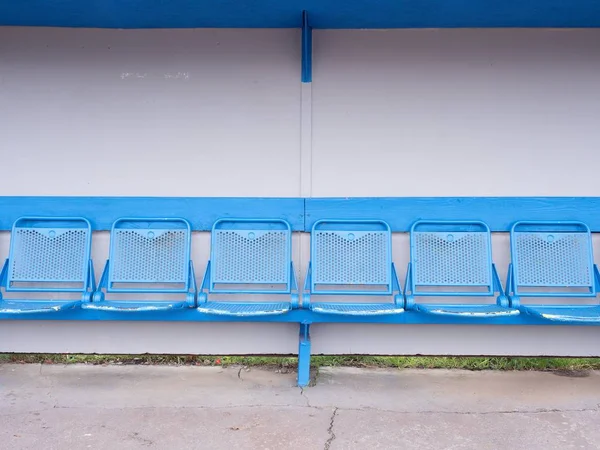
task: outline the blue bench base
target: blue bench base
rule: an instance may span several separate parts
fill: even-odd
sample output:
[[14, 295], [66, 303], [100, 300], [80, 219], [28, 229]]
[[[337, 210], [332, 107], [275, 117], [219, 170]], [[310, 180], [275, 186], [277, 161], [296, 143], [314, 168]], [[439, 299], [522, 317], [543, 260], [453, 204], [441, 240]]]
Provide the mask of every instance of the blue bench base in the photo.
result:
[[381, 315], [400, 314], [404, 312], [404, 308], [391, 303], [364, 303], [358, 304], [330, 303], [311, 303], [310, 308], [313, 312], [321, 314], [346, 315], [351, 316], [368, 316]]
[[26, 314], [53, 313], [76, 308], [81, 304], [81, 301], [64, 302], [48, 301], [24, 300], [0, 300], [0, 314]]
[[520, 309], [525, 313], [531, 315], [555, 322], [566, 322], [570, 323], [574, 322], [589, 323], [600, 323], [600, 305], [587, 305], [567, 306], [563, 305], [559, 306], [549, 305], [531, 305], [525, 306], [521, 305]]
[[519, 310], [507, 308], [492, 304], [488, 305], [465, 305], [443, 304], [415, 304], [414, 309], [422, 313], [436, 315], [450, 316], [487, 318], [500, 317], [516, 316], [520, 314]]
[[243, 317], [249, 317], [284, 314], [292, 310], [290, 302], [266, 303], [247, 303], [225, 302], [207, 302], [200, 305], [197, 310], [202, 313], [228, 316]]
[[187, 308], [190, 306], [184, 301], [167, 302], [161, 301], [146, 302], [134, 301], [121, 301], [104, 300], [100, 301], [82, 304], [82, 309], [110, 312], [162, 312]]

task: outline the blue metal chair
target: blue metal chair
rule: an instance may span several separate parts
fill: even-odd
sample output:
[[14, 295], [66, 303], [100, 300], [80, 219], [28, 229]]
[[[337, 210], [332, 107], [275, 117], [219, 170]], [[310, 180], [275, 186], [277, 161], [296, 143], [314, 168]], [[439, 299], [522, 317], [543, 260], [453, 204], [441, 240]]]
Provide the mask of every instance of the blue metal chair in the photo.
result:
[[[214, 224], [211, 235], [211, 256], [207, 266], [198, 300], [198, 311], [209, 314], [244, 317], [274, 315], [283, 314], [298, 306], [298, 294], [297, 283], [291, 256], [291, 227], [287, 221], [276, 219], [221, 219]], [[285, 301], [239, 301], [231, 300], [232, 295], [242, 295], [246, 297], [275, 295], [278, 297], [285, 296]], [[215, 300], [218, 294], [230, 296], [225, 300]]]
[[[305, 282], [303, 297], [303, 306], [317, 313], [356, 316], [365, 316], [398, 314], [404, 312], [404, 302], [392, 258], [391, 231], [387, 222], [376, 220], [320, 220], [314, 224], [311, 233], [311, 260]], [[313, 295], [322, 295], [340, 297], [348, 300], [348, 296], [383, 296], [392, 297], [391, 302], [366, 302], [358, 303], [345, 301], [319, 302], [310, 302]]]
[[[522, 312], [556, 322], [581, 322], [595, 323], [600, 322], [600, 306], [597, 301], [593, 304], [583, 304], [576, 299], [596, 297], [600, 284], [600, 275], [593, 261], [592, 243], [590, 230], [586, 224], [579, 222], [532, 222], [522, 221], [514, 224], [510, 232], [512, 261], [508, 272], [507, 289], [511, 303], [514, 308], [519, 308]], [[522, 299], [531, 298], [551, 298], [571, 298], [573, 302], [554, 304], [523, 304]]]
[[[7, 294], [0, 297], [0, 314], [15, 314], [50, 313], [78, 307], [82, 301], [89, 301], [95, 289], [94, 273], [91, 258], [91, 226], [89, 221], [84, 218], [21, 217], [15, 222], [12, 229], [9, 257], [5, 263], [0, 276], [2, 287]], [[26, 293], [32, 296], [25, 299], [3, 298], [14, 292]], [[57, 294], [70, 294], [73, 299], [56, 298]]]
[[[191, 246], [191, 226], [186, 220], [179, 218], [121, 218], [114, 222], [111, 231], [109, 258], [105, 266], [98, 289], [94, 294], [91, 302], [82, 304], [83, 309], [118, 312], [162, 312], [196, 306], [196, 285], [193, 265], [190, 258]], [[124, 300], [106, 299], [107, 294], [135, 294], [144, 296], [143, 300], [130, 299]], [[156, 300], [157, 295], [174, 295], [181, 297], [183, 293], [185, 300]]]
[[[436, 221], [422, 220], [413, 224], [410, 233], [410, 262], [408, 268], [405, 290], [407, 308], [428, 314], [470, 318], [489, 318], [518, 315], [518, 309], [509, 308], [509, 303], [492, 260], [491, 234], [488, 225], [479, 221]], [[495, 297], [497, 303], [457, 303], [445, 304], [416, 302], [416, 298], [439, 297], [451, 298], [469, 297]]]

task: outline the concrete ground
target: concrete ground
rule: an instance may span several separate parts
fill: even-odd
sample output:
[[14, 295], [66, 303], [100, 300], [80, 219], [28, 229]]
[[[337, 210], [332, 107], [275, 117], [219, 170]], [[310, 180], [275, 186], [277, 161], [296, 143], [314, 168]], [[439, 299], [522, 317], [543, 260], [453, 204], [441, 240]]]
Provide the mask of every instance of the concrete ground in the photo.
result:
[[600, 372], [561, 374], [526, 372], [477, 372], [434, 370], [380, 370], [345, 368], [321, 369], [314, 386], [303, 390], [295, 387], [295, 374], [256, 369], [208, 367], [44, 365], [0, 365], [0, 448], [5, 449], [220, 449], [451, 449], [600, 449]]

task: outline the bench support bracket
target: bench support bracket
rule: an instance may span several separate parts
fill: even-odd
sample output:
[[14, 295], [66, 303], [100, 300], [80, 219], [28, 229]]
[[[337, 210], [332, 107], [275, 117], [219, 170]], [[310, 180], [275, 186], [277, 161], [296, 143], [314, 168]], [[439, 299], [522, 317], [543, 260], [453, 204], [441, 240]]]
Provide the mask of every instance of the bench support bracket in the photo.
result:
[[299, 341], [298, 364], [298, 386], [303, 387], [307, 386], [310, 381], [310, 365], [311, 351], [310, 328], [310, 324], [306, 323], [301, 323], [299, 326]]

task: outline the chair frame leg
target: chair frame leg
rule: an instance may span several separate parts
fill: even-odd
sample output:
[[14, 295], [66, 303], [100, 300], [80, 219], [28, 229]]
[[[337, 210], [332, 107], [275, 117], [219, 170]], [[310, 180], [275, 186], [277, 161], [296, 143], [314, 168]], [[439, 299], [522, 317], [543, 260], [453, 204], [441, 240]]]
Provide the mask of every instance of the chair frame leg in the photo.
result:
[[310, 367], [311, 349], [310, 328], [310, 324], [306, 323], [301, 323], [299, 326], [299, 341], [298, 364], [298, 378], [297, 382], [299, 387], [307, 387], [310, 381]]

